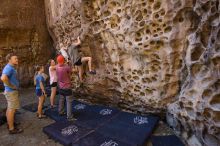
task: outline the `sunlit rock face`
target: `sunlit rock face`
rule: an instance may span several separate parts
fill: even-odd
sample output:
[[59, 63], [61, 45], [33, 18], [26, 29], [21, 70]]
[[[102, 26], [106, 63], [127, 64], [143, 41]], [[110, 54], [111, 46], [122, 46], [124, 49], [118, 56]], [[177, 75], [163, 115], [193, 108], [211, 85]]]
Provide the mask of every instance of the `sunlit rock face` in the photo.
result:
[[194, 23], [195, 27], [187, 29], [188, 33], [186, 37], [187, 41], [185, 45], [186, 49], [184, 51], [184, 64], [183, 69], [181, 72], [181, 89], [179, 93], [177, 101], [168, 106], [168, 110], [169, 114], [167, 115], [169, 123], [180, 133], [181, 133], [184, 138], [189, 140], [189, 145], [198, 145], [216, 146], [220, 145], [220, 14], [220, 6], [218, 0], [208, 1], [210, 0], [198, 0], [193, 4], [192, 8], [186, 8], [182, 10], [183, 18], [187, 16], [187, 13], [183, 11], [189, 9], [195, 18], [190, 20], [196, 20]]
[[167, 119], [169, 124], [181, 134], [190, 145], [219, 145], [220, 133], [220, 98], [219, 94], [220, 84], [218, 71], [219, 67], [220, 34], [219, 29], [219, 0], [213, 0], [125, 0], [121, 1], [107, 0], [45, 0], [47, 21], [50, 33], [58, 49], [59, 43], [67, 44], [70, 37], [76, 38], [79, 34], [82, 40], [81, 49], [83, 56], [89, 56], [93, 57], [93, 65], [97, 72], [94, 76], [88, 74], [88, 70], [86, 66], [84, 68], [86, 72], [84, 84], [81, 88], [77, 86], [78, 77], [73, 75], [74, 88], [76, 93], [82, 95], [81, 98], [95, 102], [101, 102], [107, 104], [142, 112], [162, 112], [168, 110]]
[[[173, 13], [174, 10], [179, 10], [181, 4], [164, 1], [156, 1], [152, 0], [146, 1], [134, 1], [130, 0], [122, 1], [103, 0], [77, 1], [45, 1], [46, 5], [46, 13], [49, 26], [48, 26], [57, 45], [61, 42], [65, 44], [70, 37], [77, 37], [79, 34], [82, 40], [81, 50], [84, 56], [89, 56], [93, 57], [93, 64], [97, 71], [97, 75], [93, 76], [87, 74], [83, 88], [78, 88], [78, 92], [97, 97], [92, 100], [99, 100], [116, 104], [122, 104], [131, 108], [136, 108], [144, 111], [161, 110], [165, 109], [167, 104], [175, 100], [175, 96], [180, 89], [179, 84], [180, 79], [179, 75], [182, 64], [182, 54], [186, 40], [187, 27], [192, 25], [190, 19], [182, 20], [184, 18], [176, 18], [176, 13]], [[183, 25], [183, 29], [178, 29]]]
[[18, 69], [19, 79], [22, 86], [26, 86], [33, 82], [33, 78], [34, 70], [33, 66], [39, 64], [45, 64], [51, 55], [51, 40], [49, 34], [47, 30], [44, 5], [44, 0], [2, 0], [0, 6], [0, 72], [4, 66], [6, 62], [5, 57], [8, 53], [13, 52], [18, 55], [19, 59], [19, 65]]

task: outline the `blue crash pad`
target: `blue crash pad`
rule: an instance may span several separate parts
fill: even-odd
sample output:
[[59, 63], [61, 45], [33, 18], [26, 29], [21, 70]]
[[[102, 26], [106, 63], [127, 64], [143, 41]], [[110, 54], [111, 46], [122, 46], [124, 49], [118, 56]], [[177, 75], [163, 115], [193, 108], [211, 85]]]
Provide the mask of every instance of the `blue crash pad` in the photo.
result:
[[85, 128], [82, 127], [77, 125], [72, 122], [57, 122], [43, 128], [43, 132], [47, 134], [48, 136], [56, 141], [57, 141], [65, 146], [69, 146], [72, 145], [72, 142], [75, 142], [92, 132], [93, 132], [93, 130]]
[[77, 120], [76, 123], [81, 126], [89, 128], [93, 128], [93, 129], [101, 126], [107, 122], [108, 121], [112, 119], [116, 115], [119, 113], [119, 110], [103, 106], [95, 105], [93, 106], [89, 105], [85, 105], [83, 109], [77, 107], [83, 107], [81, 106], [85, 104], [79, 103], [81, 104], [76, 104], [73, 108], [73, 112]]
[[[22, 107], [24, 109], [31, 112], [37, 112], [38, 107], [38, 103], [33, 103], [26, 105]], [[43, 108], [44, 109], [48, 107], [44, 105]]]
[[[66, 116], [67, 115], [60, 116], [58, 113], [58, 104], [57, 107], [53, 108], [48, 108], [50, 109], [45, 110], [44, 114], [50, 118], [54, 120], [59, 122], [60, 120], [60, 122], [65, 121], [67, 121]], [[75, 100], [73, 101], [73, 105], [81, 103], [82, 102], [79, 102]], [[66, 106], [64, 109], [66, 113]]]
[[[114, 117], [119, 111], [116, 109], [111, 108], [103, 106], [94, 105], [90, 105], [74, 100], [73, 105], [73, 114], [76, 119], [77, 119], [76, 123], [81, 126], [88, 128], [93, 128], [93, 129], [100, 126], [106, 122]], [[57, 107], [55, 108], [45, 110], [45, 115], [56, 121], [66, 121], [66, 115], [62, 116], [59, 115]]]
[[110, 138], [101, 134], [97, 132], [93, 132], [91, 133], [83, 138], [82, 137], [79, 141], [75, 142], [72, 142], [72, 146], [132, 146], [132, 145], [125, 143], [121, 142], [121, 141]]
[[58, 113], [58, 107], [54, 107], [56, 108], [50, 108], [46, 110], [45, 110], [44, 114], [48, 117], [54, 120], [59, 122], [60, 120], [60, 122], [65, 121], [67, 121], [66, 116], [67, 115], [60, 116]]
[[129, 144], [137, 146], [139, 145], [143, 145], [149, 137], [151, 134], [154, 128], [158, 122], [159, 118], [155, 116], [142, 116], [134, 114], [127, 113], [125, 112], [121, 112], [121, 113], [111, 120], [106, 124], [98, 129], [96, 130], [100, 133], [104, 135]]
[[168, 135], [166, 136], [152, 136], [151, 139], [153, 146], [184, 146], [184, 144], [182, 142], [177, 136], [173, 135]]
[[[90, 129], [90, 132], [85, 135], [84, 133], [78, 138], [74, 138], [74, 142], [72, 138], [73, 145], [80, 146], [94, 146], [89, 143], [96, 145], [95, 144], [99, 145], [100, 143], [104, 145], [109, 146], [110, 144], [114, 144], [114, 142], [122, 146], [140, 146], [144, 144], [151, 134], [154, 128], [159, 121], [159, 117], [151, 115], [143, 116], [135, 114], [125, 112], [121, 112], [116, 109], [104, 106], [94, 105], [90, 105], [77, 101], [73, 101], [73, 113], [75, 118], [77, 119], [74, 124], [86, 129]], [[60, 117], [57, 112], [57, 108], [55, 109], [50, 109], [44, 113], [56, 121], [66, 121], [66, 116]], [[52, 129], [57, 129], [57, 127], [52, 127], [54, 128], [49, 128], [53, 131]], [[50, 136], [56, 140], [58, 139], [54, 136]], [[67, 142], [71, 143], [68, 139]]]
[[150, 125], [154, 127], [157, 123], [159, 121], [159, 117], [151, 115], [144, 116], [137, 114], [125, 112], [120, 112], [114, 119], [115, 122], [121, 122], [133, 128], [134, 129], [138, 129], [142, 131], [151, 131], [152, 129], [153, 128], [148, 126]]

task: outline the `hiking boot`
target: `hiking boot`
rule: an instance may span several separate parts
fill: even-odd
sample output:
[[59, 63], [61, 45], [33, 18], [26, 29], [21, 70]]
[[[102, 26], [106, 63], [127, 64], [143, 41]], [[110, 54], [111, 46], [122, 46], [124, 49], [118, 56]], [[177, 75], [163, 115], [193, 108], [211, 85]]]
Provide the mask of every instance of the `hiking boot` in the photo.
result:
[[95, 70], [93, 71], [89, 71], [89, 74], [94, 74], [92, 75], [96, 74], [96, 71]]
[[9, 130], [9, 134], [16, 134], [24, 132], [23, 131], [23, 129], [14, 128], [13, 130]]

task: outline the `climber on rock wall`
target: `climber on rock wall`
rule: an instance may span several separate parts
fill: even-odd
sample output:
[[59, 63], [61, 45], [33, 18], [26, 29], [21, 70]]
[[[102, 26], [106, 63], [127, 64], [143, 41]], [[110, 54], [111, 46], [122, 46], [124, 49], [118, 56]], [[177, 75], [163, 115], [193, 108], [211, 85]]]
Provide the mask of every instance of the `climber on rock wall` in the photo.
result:
[[81, 83], [83, 82], [83, 69], [82, 64], [86, 62], [88, 62], [89, 72], [91, 74], [96, 74], [96, 71], [94, 70], [92, 70], [92, 58], [90, 57], [82, 57], [79, 52], [79, 46], [81, 43], [80, 39], [81, 38], [77, 37], [77, 41], [75, 41], [72, 37], [71, 40], [72, 41], [70, 45], [67, 49], [67, 54], [69, 55], [70, 61], [70, 62], [75, 70], [77, 70], [79, 74], [79, 78]]

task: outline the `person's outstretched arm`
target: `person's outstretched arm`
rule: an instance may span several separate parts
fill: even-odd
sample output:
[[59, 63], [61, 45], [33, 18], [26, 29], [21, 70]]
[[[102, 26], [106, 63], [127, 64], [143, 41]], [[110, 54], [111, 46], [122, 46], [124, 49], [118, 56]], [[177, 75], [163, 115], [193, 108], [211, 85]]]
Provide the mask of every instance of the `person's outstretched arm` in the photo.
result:
[[69, 57], [67, 53], [67, 49], [66, 51], [63, 47], [62, 49], [61, 47], [60, 52], [65, 59], [67, 61]]
[[77, 46], [81, 44], [81, 42], [79, 36], [77, 38], [77, 42], [72, 44], [76, 45], [74, 46]]

